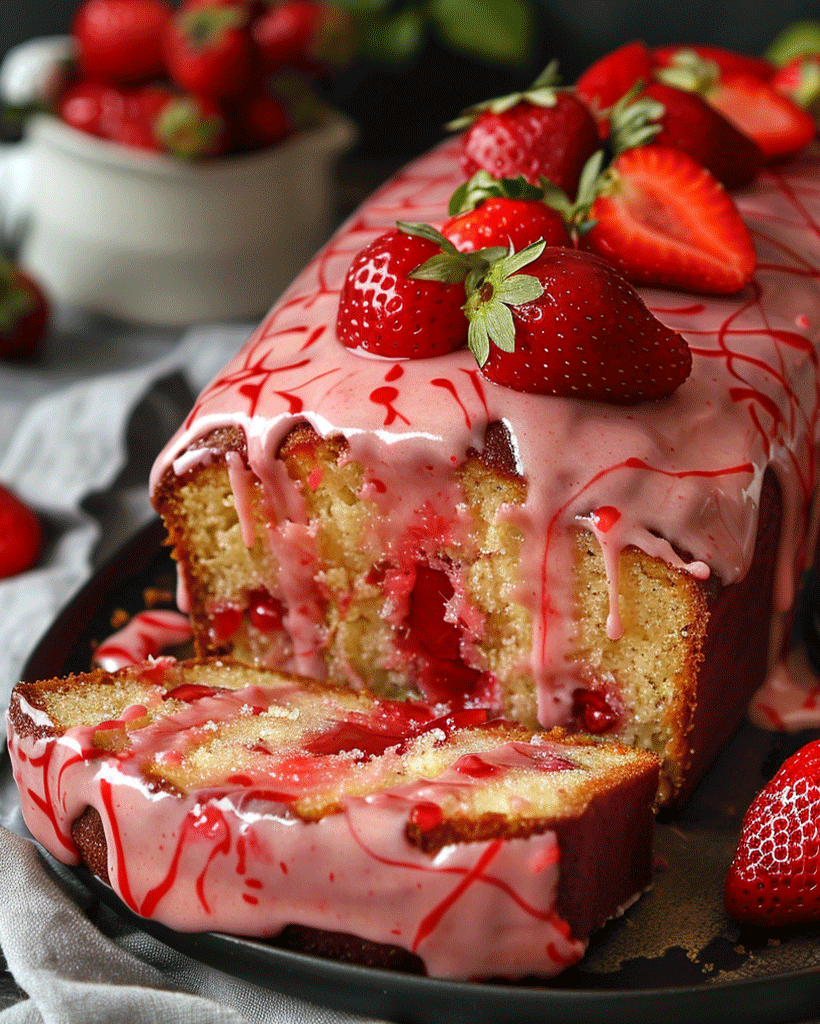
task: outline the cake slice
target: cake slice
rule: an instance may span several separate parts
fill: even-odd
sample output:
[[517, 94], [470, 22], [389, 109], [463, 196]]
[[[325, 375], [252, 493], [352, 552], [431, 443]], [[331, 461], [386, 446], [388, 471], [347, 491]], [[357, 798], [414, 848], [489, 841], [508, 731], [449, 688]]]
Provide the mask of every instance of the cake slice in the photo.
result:
[[110, 673], [102, 671], [16, 686], [9, 709], [9, 749], [27, 826], [40, 844], [65, 864], [84, 862], [137, 913], [180, 930], [219, 930], [247, 936], [284, 937], [292, 945], [378, 965], [397, 965], [451, 978], [551, 976], [582, 957], [591, 933], [630, 904], [650, 884], [653, 804], [658, 778], [657, 758], [647, 752], [554, 731], [536, 734], [474, 708], [440, 715], [425, 705], [374, 698], [350, 689], [225, 660], [178, 661], [166, 657]]

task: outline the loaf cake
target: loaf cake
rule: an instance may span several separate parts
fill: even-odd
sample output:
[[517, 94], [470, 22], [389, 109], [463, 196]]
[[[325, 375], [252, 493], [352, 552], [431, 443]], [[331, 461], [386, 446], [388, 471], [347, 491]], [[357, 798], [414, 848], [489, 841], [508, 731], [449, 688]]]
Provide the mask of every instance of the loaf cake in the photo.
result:
[[297, 948], [451, 978], [551, 976], [582, 957], [590, 933], [630, 904], [651, 882], [652, 813], [659, 769], [653, 754], [589, 738], [569, 738], [560, 730], [533, 733], [516, 724], [489, 718], [485, 710], [464, 708], [438, 717], [428, 705], [379, 699], [343, 687], [218, 659], [180, 662], [165, 656], [109, 673], [101, 669], [67, 678], [17, 685], [9, 708], [9, 750], [26, 823], [37, 840], [61, 862], [86, 864], [112, 887], [133, 911], [179, 930], [214, 930], [283, 940]]
[[641, 291], [653, 314], [686, 337], [692, 352], [692, 375], [667, 400], [626, 407], [522, 393], [484, 381], [469, 350], [405, 362], [366, 358], [339, 345], [335, 328], [340, 285], [355, 253], [398, 218], [441, 224], [449, 197], [461, 177], [457, 140], [450, 140], [397, 175], [362, 207], [290, 287], [242, 350], [205, 391], [153, 467], [152, 492], [179, 566], [179, 606], [190, 614], [199, 655], [226, 654], [370, 690], [381, 695], [488, 706], [528, 726], [580, 728], [653, 750], [662, 760], [662, 802], [682, 801], [736, 726], [786, 633], [795, 590], [810, 551], [809, 510], [814, 488], [818, 396], [817, 333], [820, 322], [820, 177], [813, 157], [762, 173], [736, 200], [756, 244], [759, 262], [752, 284], [736, 296], [706, 297], [651, 288]]

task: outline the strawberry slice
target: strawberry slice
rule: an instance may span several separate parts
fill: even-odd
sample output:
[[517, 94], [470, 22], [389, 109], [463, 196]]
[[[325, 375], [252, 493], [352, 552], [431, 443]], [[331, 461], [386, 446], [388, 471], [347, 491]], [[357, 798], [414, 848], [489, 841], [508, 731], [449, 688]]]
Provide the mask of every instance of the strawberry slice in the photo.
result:
[[740, 129], [755, 140], [767, 160], [781, 160], [793, 156], [811, 142], [816, 133], [816, 124], [810, 114], [770, 84], [747, 74], [735, 72], [722, 74], [719, 81], [705, 98]]
[[651, 145], [630, 149], [618, 155], [593, 188], [598, 194], [588, 207], [590, 229], [580, 237], [580, 245], [612, 261], [632, 283], [718, 294], [733, 294], [749, 283], [756, 266], [756, 257], [750, 235], [732, 199], [711, 174], [688, 155], [670, 147]]
[[795, 155], [815, 137], [816, 125], [811, 115], [782, 93], [769, 81], [741, 69], [722, 67], [690, 50], [677, 51], [669, 66], [658, 70], [657, 78], [667, 84], [698, 93], [738, 128], [757, 143], [766, 161], [783, 160]]
[[727, 912], [741, 922], [758, 926], [781, 926], [820, 921], [820, 740], [814, 740], [792, 755], [753, 801], [744, 818], [737, 848], [726, 879], [724, 900]]
[[635, 290], [610, 263], [588, 252], [537, 244], [494, 262], [469, 295], [465, 309], [470, 320], [469, 344], [485, 378], [519, 391], [627, 405], [668, 397], [689, 376], [692, 355], [684, 338], [661, 323], [650, 311]]

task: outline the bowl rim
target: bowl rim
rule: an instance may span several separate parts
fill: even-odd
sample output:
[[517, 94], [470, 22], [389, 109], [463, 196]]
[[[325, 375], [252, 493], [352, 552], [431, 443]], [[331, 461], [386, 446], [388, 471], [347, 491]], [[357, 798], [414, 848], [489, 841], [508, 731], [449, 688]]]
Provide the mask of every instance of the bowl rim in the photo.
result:
[[302, 151], [330, 155], [340, 152], [354, 143], [358, 133], [354, 122], [333, 107], [322, 105], [320, 123], [295, 133], [280, 144], [261, 150], [216, 157], [198, 162], [182, 160], [169, 155], [131, 148], [75, 129], [51, 113], [36, 113], [26, 123], [25, 140], [29, 146], [50, 148], [74, 158], [79, 162], [149, 179], [181, 180], [204, 179], [225, 176], [255, 176], [299, 155]]

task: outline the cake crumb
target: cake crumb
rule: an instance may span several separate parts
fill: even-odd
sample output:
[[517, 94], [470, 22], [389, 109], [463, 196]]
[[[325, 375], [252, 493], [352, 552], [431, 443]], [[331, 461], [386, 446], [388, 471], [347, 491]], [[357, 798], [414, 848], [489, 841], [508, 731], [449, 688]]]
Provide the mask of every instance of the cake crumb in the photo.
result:
[[122, 627], [130, 620], [130, 616], [128, 612], [121, 608], [117, 608], [112, 613], [110, 619], [110, 624], [114, 629], [118, 629]]

